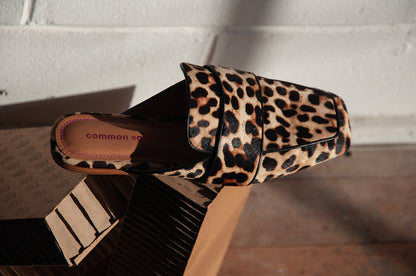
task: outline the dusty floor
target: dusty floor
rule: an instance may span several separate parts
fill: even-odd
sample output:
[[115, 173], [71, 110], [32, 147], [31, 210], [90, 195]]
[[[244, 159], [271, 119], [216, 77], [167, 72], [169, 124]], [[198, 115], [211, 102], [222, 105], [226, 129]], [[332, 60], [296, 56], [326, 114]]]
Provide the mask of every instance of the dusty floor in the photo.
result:
[[352, 148], [350, 156], [345, 156], [285, 178], [255, 186], [250, 194], [218, 276], [239, 275], [401, 275], [416, 275], [416, 145], [410, 146], [370, 146]]

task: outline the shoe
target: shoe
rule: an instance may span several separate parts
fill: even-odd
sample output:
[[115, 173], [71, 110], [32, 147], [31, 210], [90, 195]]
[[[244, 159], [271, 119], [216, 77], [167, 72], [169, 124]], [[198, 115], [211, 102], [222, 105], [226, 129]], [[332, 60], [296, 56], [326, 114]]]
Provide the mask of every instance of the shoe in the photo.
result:
[[342, 99], [334, 94], [292, 83], [259, 77], [252, 73], [219, 66], [208, 65], [203, 67], [182, 62], [181, 66], [185, 79], [120, 115], [89, 113], [78, 113], [62, 117], [54, 125], [51, 132], [51, 150], [55, 161], [64, 168], [74, 171], [90, 174], [155, 174], [177, 176], [193, 179], [199, 182], [239, 186], [262, 182], [296, 172], [343, 154], [350, 146], [350, 126], [346, 107]]

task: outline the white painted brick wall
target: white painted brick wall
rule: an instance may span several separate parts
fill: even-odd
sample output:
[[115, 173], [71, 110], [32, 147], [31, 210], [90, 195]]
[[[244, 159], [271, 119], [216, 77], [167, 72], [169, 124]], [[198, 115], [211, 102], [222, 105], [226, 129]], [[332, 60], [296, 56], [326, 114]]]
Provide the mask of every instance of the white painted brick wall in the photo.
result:
[[24, 2], [24, 0], [13, 0], [13, 2], [9, 0], [0, 0], [0, 25], [10, 25], [19, 24], [22, 14]]
[[145, 1], [125, 0], [112, 1], [108, 0], [12, 0], [0, 0], [0, 90], [6, 90], [8, 95], [0, 94], [0, 106], [55, 97], [84, 94], [93, 91], [136, 85], [132, 105], [151, 96], [183, 78], [178, 66], [182, 60], [199, 64], [212, 63], [249, 70], [266, 77], [282, 79], [333, 91], [345, 99], [352, 117], [353, 143], [416, 143], [416, 1], [412, 0], [331, 0], [283, 0], [279, 1], [219, 0], [206, 1], [200, 0], [149, 0]]

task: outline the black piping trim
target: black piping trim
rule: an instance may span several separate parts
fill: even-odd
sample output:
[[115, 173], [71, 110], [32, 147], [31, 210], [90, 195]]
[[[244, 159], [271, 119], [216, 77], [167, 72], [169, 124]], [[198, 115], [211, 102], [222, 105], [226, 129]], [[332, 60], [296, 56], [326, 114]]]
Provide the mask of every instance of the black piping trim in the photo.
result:
[[328, 92], [325, 93], [318, 89], [311, 88], [305, 87], [309, 89], [314, 90], [315, 93], [327, 96], [333, 100], [334, 106], [336, 114], [337, 126], [337, 131], [335, 135], [327, 138], [325, 138], [315, 141], [303, 144], [284, 148], [272, 150], [265, 150], [263, 153], [265, 154], [277, 152], [288, 151], [294, 149], [308, 146], [316, 144], [323, 142], [325, 142], [336, 139], [339, 135], [340, 133], [339, 118], [338, 120], [339, 113], [338, 106], [336, 102], [333, 94]]
[[259, 157], [256, 171], [253, 177], [249, 183], [247, 184], [250, 185], [255, 180], [258, 173], [261, 165], [260, 162], [263, 155], [264, 139], [264, 114], [263, 103], [262, 99], [263, 97], [262, 88], [258, 79], [257, 75], [253, 74], [257, 83], [259, 87], [259, 91], [260, 91], [262, 97], [260, 102], [261, 106], [261, 110], [262, 134], [261, 141], [262, 141], [260, 149]]

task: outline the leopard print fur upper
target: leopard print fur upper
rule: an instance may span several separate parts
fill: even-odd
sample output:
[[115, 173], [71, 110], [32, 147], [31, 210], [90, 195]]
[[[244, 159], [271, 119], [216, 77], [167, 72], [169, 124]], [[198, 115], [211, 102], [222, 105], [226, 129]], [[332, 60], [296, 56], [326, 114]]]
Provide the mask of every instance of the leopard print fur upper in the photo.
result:
[[257, 100], [260, 95], [260, 88], [255, 78], [254, 74], [223, 67], [219, 66], [213, 66], [209, 68], [216, 73], [218, 79], [221, 83], [223, 88], [224, 105], [223, 118], [224, 123], [218, 148], [217, 157], [210, 175], [206, 182], [217, 184], [238, 185], [247, 185], [252, 181], [256, 173], [261, 151], [262, 131], [262, 125], [261, 102]]
[[259, 82], [262, 88], [262, 96], [264, 120], [264, 129], [265, 133], [263, 147], [265, 151], [272, 150], [278, 150], [318, 141], [334, 136], [338, 130], [334, 99], [321, 91], [299, 86], [290, 83], [277, 81], [259, 77]]
[[141, 163], [129, 160], [121, 161], [89, 161], [68, 157], [57, 145], [57, 141], [52, 139], [52, 154], [57, 162], [79, 167], [112, 169], [130, 171], [158, 170], [160, 168], [173, 168], [159, 170], [158, 174], [183, 177], [201, 182], [225, 185], [247, 185], [251, 183], [259, 183], [304, 169], [343, 154], [351, 145], [351, 134], [347, 110], [342, 99], [332, 93], [291, 83], [258, 77], [251, 73], [219, 66], [199, 66], [185, 63], [181, 65], [185, 76], [189, 99], [189, 110], [187, 127], [189, 143], [196, 150], [207, 153], [212, 156], [181, 168], [173, 169], [175, 164], [148, 162]]
[[[219, 124], [215, 123], [220, 107], [215, 106], [215, 116], [208, 117], [195, 111], [200, 109], [195, 107], [192, 116], [193, 125], [198, 125], [200, 121], [208, 121], [221, 129], [221, 135], [217, 137], [212, 153], [215, 157], [215, 161], [208, 167], [207, 161], [203, 167], [207, 174], [199, 180], [209, 183], [232, 185], [244, 185], [266, 181], [273, 178], [292, 173], [338, 156], [345, 152], [350, 147], [350, 129], [347, 111], [341, 99], [335, 95], [328, 92], [291, 83], [258, 77], [251, 73], [218, 66], [193, 67], [186, 63], [188, 68], [206, 73], [210, 80], [209, 87], [216, 87], [210, 93], [222, 99], [222, 117], [218, 118]], [[209, 136], [204, 132], [199, 131], [197, 141], [209, 138], [211, 150], [213, 135]], [[221, 84], [222, 94], [218, 94], [217, 88], [211, 81], [213, 80]], [[174, 174], [186, 177], [187, 170]], [[187, 70], [187, 76], [196, 76]], [[209, 91], [208, 85], [204, 85], [205, 90]], [[202, 165], [196, 164], [194, 170]]]
[[183, 63], [181, 67], [185, 75], [189, 96], [189, 107], [188, 130], [190, 144], [195, 148], [201, 151], [210, 152], [214, 149], [216, 136], [219, 122], [220, 96], [220, 86], [217, 84], [213, 75], [208, 69], [195, 65], [187, 64]]

